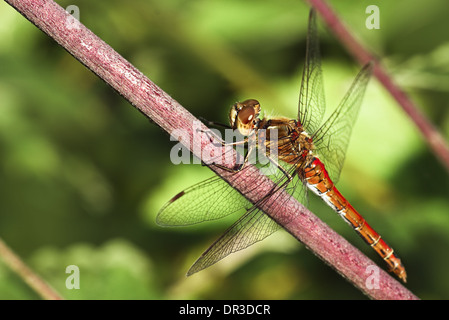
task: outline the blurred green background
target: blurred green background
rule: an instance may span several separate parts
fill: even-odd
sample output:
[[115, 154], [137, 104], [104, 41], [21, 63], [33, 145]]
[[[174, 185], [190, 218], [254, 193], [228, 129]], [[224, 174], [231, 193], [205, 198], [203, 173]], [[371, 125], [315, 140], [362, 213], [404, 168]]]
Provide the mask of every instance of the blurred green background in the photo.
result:
[[[283, 231], [187, 279], [184, 273], [202, 252], [230, 223], [215, 222], [196, 227], [164, 228], [156, 226], [155, 217], [159, 208], [177, 192], [212, 175], [210, 170], [199, 165], [173, 165], [168, 155], [173, 144], [168, 136], [54, 42], [5, 3], [0, 2], [0, 237], [39, 274], [67, 299], [366, 299], [363, 295]], [[195, 115], [225, 123], [230, 105], [239, 100], [257, 97], [267, 113], [295, 117], [306, 39], [308, 6], [299, 0], [269, 1], [206, 0], [128, 1], [119, 0], [97, 1], [57, 1], [61, 6], [78, 5], [83, 23]], [[352, 138], [338, 187], [370, 223], [396, 250], [405, 264], [409, 277], [407, 287], [423, 299], [449, 299], [449, 180], [447, 172], [431, 152], [412, 123], [377, 81], [371, 81]], [[339, 16], [369, 50], [381, 59], [396, 80], [419, 105], [422, 111], [449, 141], [449, 7], [444, 0], [393, 1], [346, 1], [329, 1]], [[318, 18], [327, 104], [329, 110], [335, 109], [360, 67]], [[310, 207], [318, 216], [383, 267], [382, 262], [341, 219], [312, 195]], [[37, 295], [4, 265], [0, 262], [0, 299], [37, 299]], [[78, 265], [81, 273], [80, 290], [68, 290], [65, 286], [67, 265]], [[365, 7], [376, 3], [380, 10], [380, 30], [367, 30]]]

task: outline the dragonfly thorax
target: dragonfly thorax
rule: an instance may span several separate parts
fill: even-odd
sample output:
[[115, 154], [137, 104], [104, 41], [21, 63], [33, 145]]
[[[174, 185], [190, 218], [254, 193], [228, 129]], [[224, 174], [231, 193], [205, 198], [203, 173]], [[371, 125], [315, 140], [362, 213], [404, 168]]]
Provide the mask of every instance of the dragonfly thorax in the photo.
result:
[[308, 164], [309, 163], [315, 158], [316, 154], [314, 153], [315, 147], [313, 140], [308, 134], [306, 131], [302, 131], [299, 136], [298, 140], [298, 144], [300, 147], [301, 152], [300, 156], [304, 158]]
[[242, 135], [247, 136], [251, 134], [257, 126], [259, 121], [260, 105], [258, 101], [254, 99], [249, 99], [242, 102], [238, 102], [233, 105], [231, 109], [229, 114], [230, 122], [232, 129], [238, 129]]
[[299, 136], [298, 141], [302, 149], [302, 150], [306, 150], [310, 153], [313, 153], [315, 146], [313, 142], [313, 140], [306, 131], [302, 131]]
[[301, 124], [295, 120], [290, 120], [286, 118], [270, 119], [269, 122], [271, 123], [275, 122], [278, 135], [276, 143], [278, 144], [278, 156], [281, 161], [295, 165], [301, 164], [306, 165], [312, 161], [315, 156], [314, 152], [315, 148], [313, 140], [303, 128]]

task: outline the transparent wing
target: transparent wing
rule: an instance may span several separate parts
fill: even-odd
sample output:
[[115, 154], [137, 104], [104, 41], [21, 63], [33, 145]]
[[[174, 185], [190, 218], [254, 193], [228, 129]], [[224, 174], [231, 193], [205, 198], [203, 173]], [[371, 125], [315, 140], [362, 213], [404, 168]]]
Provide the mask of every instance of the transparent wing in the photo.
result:
[[[218, 262], [230, 254], [246, 248], [257, 242], [262, 240], [281, 228], [274, 220], [258, 208], [268, 199], [271, 203], [276, 203], [280, 190], [286, 189], [294, 198], [304, 199], [306, 189], [304, 185], [295, 174], [295, 168], [291, 167], [285, 172], [294, 178], [291, 182], [283, 172], [279, 171], [274, 180], [277, 186], [272, 192], [267, 194], [263, 199], [253, 206], [205, 251], [189, 270], [187, 274], [189, 276]], [[285, 221], [288, 221], [288, 217], [285, 217]]]
[[217, 176], [199, 183], [179, 193], [163, 206], [159, 212], [156, 219], [157, 224], [164, 226], [184, 226], [222, 218], [243, 208], [249, 208], [253, 205], [237, 191], [228, 185], [229, 184]]
[[[253, 205], [236, 190], [229, 186], [229, 184], [218, 176], [215, 176], [192, 186], [177, 194], [162, 207], [157, 216], [156, 223], [162, 226], [185, 226], [218, 219], [225, 217], [242, 209], [249, 209]], [[220, 160], [223, 155], [215, 155], [215, 158], [211, 154], [211, 161]], [[231, 148], [225, 156], [233, 157], [234, 155]], [[239, 160], [242, 156], [237, 154]], [[230, 162], [233, 159], [229, 158]]]
[[212, 265], [221, 260], [230, 254], [248, 247], [256, 242], [262, 240], [280, 228], [278, 224], [267, 215], [255, 207], [253, 207], [227, 230], [224, 234], [207, 249], [194, 264], [187, 273], [188, 276]]
[[[178, 226], [192, 224], [224, 217], [243, 208], [247, 209], [240, 219], [236, 222], [215, 242], [205, 251], [188, 272], [189, 275], [208, 267], [224, 258], [230, 254], [243, 249], [267, 237], [280, 228], [276, 222], [258, 208], [268, 200], [276, 201], [279, 191], [284, 189], [301, 200], [305, 189], [303, 184], [296, 175], [295, 166], [285, 165], [282, 171], [278, 169], [269, 176], [275, 183], [276, 187], [269, 192], [257, 203], [253, 205], [237, 191], [228, 185], [225, 181], [218, 177], [211, 178], [189, 188], [172, 198], [160, 211], [157, 218], [157, 224], [168, 226]], [[238, 185], [245, 183], [251, 186], [249, 192], [255, 191], [258, 187], [257, 181], [251, 181], [251, 175], [242, 174], [242, 180], [234, 182]], [[295, 178], [291, 182], [289, 176]], [[246, 166], [243, 170], [247, 170]]]
[[321, 123], [325, 110], [325, 98], [323, 84], [320, 55], [316, 22], [316, 14], [314, 10], [310, 10], [307, 40], [306, 57], [302, 76], [302, 80], [300, 90], [298, 112], [298, 119], [306, 131], [311, 134], [317, 131]]
[[[156, 223], [162, 226], [185, 226], [222, 218], [243, 209], [249, 210], [253, 205], [244, 197], [240, 193], [219, 177], [215, 176], [197, 184], [177, 194], [162, 207], [157, 216]], [[286, 177], [284, 173], [277, 169], [276, 165], [263, 158], [263, 161], [256, 164], [263, 173], [273, 179], [279, 185], [286, 185]], [[249, 173], [248, 175], [242, 175], [239, 180], [234, 181], [235, 185], [242, 184], [246, 184], [257, 190], [258, 184]], [[255, 161], [256, 152], [251, 152], [250, 161]], [[294, 167], [286, 166], [285, 171], [290, 169], [294, 174]], [[248, 170], [245, 166], [242, 170]], [[259, 157], [264, 155], [260, 152]], [[274, 169], [270, 172], [269, 168]], [[257, 159], [262, 161], [262, 158]]]
[[344, 161], [349, 139], [363, 99], [364, 93], [372, 72], [373, 64], [368, 62], [361, 70], [352, 84], [349, 90], [337, 108], [323, 125], [313, 136], [313, 140], [315, 144], [317, 153], [319, 157], [324, 164], [333, 182], [337, 183]]

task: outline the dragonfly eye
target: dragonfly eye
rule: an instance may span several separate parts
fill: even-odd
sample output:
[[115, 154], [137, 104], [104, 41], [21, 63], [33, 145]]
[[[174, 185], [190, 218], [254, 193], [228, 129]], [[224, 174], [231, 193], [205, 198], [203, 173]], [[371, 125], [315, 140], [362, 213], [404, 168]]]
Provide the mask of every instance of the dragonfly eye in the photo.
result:
[[248, 99], [243, 102], [239, 102], [233, 105], [230, 112], [229, 116], [231, 128], [239, 130], [241, 134], [246, 135], [250, 134], [252, 130], [256, 127], [257, 120], [259, 116], [260, 110], [260, 105], [258, 101], [254, 99]]
[[253, 106], [246, 106], [239, 112], [238, 117], [239, 121], [243, 124], [246, 125], [250, 123], [254, 120], [256, 112]]

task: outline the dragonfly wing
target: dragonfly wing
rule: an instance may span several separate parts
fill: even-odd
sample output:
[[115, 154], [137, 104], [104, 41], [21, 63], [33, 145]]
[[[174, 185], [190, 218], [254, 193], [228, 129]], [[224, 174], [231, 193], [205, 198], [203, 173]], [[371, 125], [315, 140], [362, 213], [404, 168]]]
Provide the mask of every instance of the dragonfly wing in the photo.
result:
[[[195, 185], [179, 193], [166, 203], [159, 212], [156, 219], [157, 224], [164, 226], [183, 226], [195, 224], [206, 221], [214, 220], [222, 218], [245, 208], [247, 210], [253, 206], [242, 194], [230, 186], [227, 182], [216, 176]], [[256, 189], [258, 188], [258, 182], [253, 179], [250, 174], [246, 175], [242, 172], [241, 177], [234, 180], [235, 185], [244, 184]], [[286, 185], [286, 176], [279, 170], [274, 170], [275, 174], [265, 173], [270, 176], [275, 177], [274, 182], [278, 185]], [[272, 167], [272, 163], [268, 162], [265, 164], [256, 164], [261, 169], [266, 169]], [[290, 170], [295, 169], [290, 166]], [[245, 166], [242, 170], [246, 170]]]
[[[279, 224], [269, 216], [259, 209], [258, 207], [264, 205], [269, 207], [271, 203], [281, 207], [278, 201], [281, 190], [284, 190], [297, 199], [304, 202], [307, 189], [296, 173], [295, 175], [294, 167], [285, 167], [283, 173], [279, 170], [272, 178], [277, 187], [268, 195], [262, 198], [257, 204], [252, 207], [219, 238], [207, 249], [188, 271], [187, 276], [191, 275], [216, 263], [230, 254], [246, 248], [257, 242], [262, 240], [281, 228]], [[291, 181], [286, 177], [285, 172], [292, 177]], [[283, 217], [284, 222], [288, 221], [290, 217]]]
[[[218, 177], [214, 177], [185, 190], [174, 197], [162, 208], [157, 217], [157, 224], [171, 226], [178, 226], [192, 224], [224, 217], [246, 206], [247, 212], [236, 222], [215, 242], [203, 254], [195, 263], [188, 272], [188, 276], [208, 267], [224, 258], [230, 254], [246, 248], [254, 243], [262, 240], [280, 228], [276, 222], [258, 208], [272, 204], [280, 205], [277, 200], [281, 190], [285, 190], [291, 195], [300, 199], [304, 196], [304, 185], [296, 173], [296, 167], [287, 164], [281, 169], [269, 161], [264, 165], [257, 165], [262, 171], [272, 179], [276, 186], [269, 193], [264, 196], [254, 205], [244, 198], [239, 192], [232, 188], [223, 180]], [[242, 175], [242, 180], [233, 180], [236, 185], [245, 183], [253, 188], [249, 192], [259, 188], [259, 183], [255, 181], [248, 181], [250, 175]]]
[[307, 40], [306, 55], [302, 77], [301, 88], [300, 88], [298, 112], [298, 119], [301, 123], [307, 132], [312, 133], [316, 131], [320, 126], [325, 109], [325, 98], [323, 84], [321, 65], [321, 61], [319, 49], [319, 42], [316, 21], [316, 14], [314, 10], [310, 10]]
[[368, 63], [361, 70], [352, 84], [349, 90], [337, 108], [323, 125], [313, 136], [313, 140], [315, 144], [317, 153], [320, 158], [324, 163], [329, 174], [334, 183], [337, 183], [343, 165], [348, 144], [352, 129], [358, 114], [365, 90], [372, 72], [372, 63]]
[[189, 270], [187, 274], [189, 276], [218, 262], [230, 254], [246, 248], [254, 243], [262, 240], [280, 228], [278, 224], [255, 206], [251, 209], [236, 222], [218, 239], [209, 247], [193, 265]]
[[223, 180], [218, 176], [206, 180], [195, 185], [179, 193], [163, 206], [159, 212], [156, 219], [157, 224], [164, 226], [182, 226], [189, 225], [211, 220], [220, 219], [245, 207], [249, 208], [253, 205], [247, 200], [237, 191], [231, 187]]

